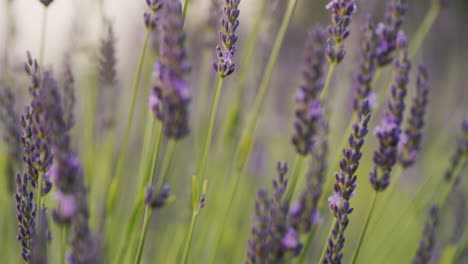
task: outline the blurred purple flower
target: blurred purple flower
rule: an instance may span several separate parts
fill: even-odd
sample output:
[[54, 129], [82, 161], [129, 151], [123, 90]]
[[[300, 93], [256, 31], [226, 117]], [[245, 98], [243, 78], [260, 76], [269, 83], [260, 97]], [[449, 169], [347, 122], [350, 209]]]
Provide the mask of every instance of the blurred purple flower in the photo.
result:
[[156, 82], [149, 99], [150, 107], [157, 118], [163, 122], [164, 126], [164, 134], [168, 137], [176, 139], [180, 139], [184, 137], [189, 133], [188, 120], [188, 105], [191, 101], [190, 92], [190, 85], [184, 78], [190, 71], [190, 66], [188, 62], [184, 45], [186, 37], [183, 28], [184, 21], [181, 3], [177, 0], [170, 0], [163, 5], [162, 10], [163, 19], [161, 25], [160, 53], [161, 57], [160, 61], [157, 61], [154, 67], [154, 77]]

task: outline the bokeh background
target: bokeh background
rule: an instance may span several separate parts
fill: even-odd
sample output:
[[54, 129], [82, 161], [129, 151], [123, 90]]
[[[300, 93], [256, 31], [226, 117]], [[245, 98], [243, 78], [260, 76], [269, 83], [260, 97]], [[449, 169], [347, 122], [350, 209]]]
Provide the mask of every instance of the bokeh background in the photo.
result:
[[[226, 205], [227, 173], [232, 163], [233, 149], [237, 136], [231, 141], [222, 138], [222, 127], [239, 88], [238, 75], [244, 66], [249, 68], [242, 103], [243, 114], [250, 111], [288, 1], [284, 0], [242, 0], [238, 52], [236, 56], [238, 71], [226, 79], [216, 126], [214, 142], [208, 165], [208, 189], [207, 204], [202, 213], [195, 231], [190, 263], [209, 263], [216, 247], [217, 257], [214, 263], [240, 263], [244, 261], [257, 188], [270, 189], [277, 161], [285, 161], [292, 165], [295, 152], [291, 142], [293, 130], [295, 95], [301, 81], [303, 49], [308, 30], [317, 25], [329, 25], [329, 11], [325, 10], [326, 0], [299, 0], [270, 83], [254, 140], [254, 147], [244, 171], [227, 222], [222, 224], [220, 213]], [[468, 114], [468, 30], [468, 0], [453, 0], [440, 14], [413, 60], [410, 87], [414, 87], [417, 65], [422, 63], [428, 67], [431, 89], [422, 149], [416, 164], [404, 174], [392, 200], [385, 209], [385, 216], [364, 241], [362, 263], [409, 263], [415, 253], [422, 230], [427, 206], [433, 199], [455, 146], [461, 120]], [[76, 83], [77, 104], [75, 112], [77, 123], [72, 132], [73, 145], [84, 163], [91, 206], [91, 226], [98, 232], [104, 197], [105, 179], [115, 164], [107, 158], [106, 141], [99, 132], [96, 117], [91, 114], [97, 105], [99, 47], [107, 32], [108, 23], [112, 24], [116, 38], [117, 82], [112, 91], [119, 97], [114, 110], [118, 145], [124, 132], [137, 60], [145, 34], [143, 16], [146, 6], [144, 1], [104, 0], [56, 0], [49, 8], [44, 63], [59, 76], [63, 74], [66, 56], [70, 58]], [[210, 71], [216, 41], [207, 26], [210, 15], [210, 0], [190, 0], [186, 24], [188, 57], [193, 67], [190, 76], [193, 97], [191, 108], [191, 134], [178, 145], [169, 172], [168, 181], [176, 198], [171, 204], [153, 214], [144, 254], [144, 263], [176, 263], [190, 217], [191, 178], [201, 154], [201, 141], [206, 132], [207, 114], [213, 93], [211, 83], [215, 77], [214, 72], [204, 79], [205, 73]], [[17, 108], [19, 113], [28, 101], [28, 79], [22, 70], [27, 51], [38, 56], [43, 8], [38, 0], [1, 0], [0, 5], [0, 83], [11, 87], [17, 97]], [[131, 247], [131, 241], [121, 241], [137, 191], [139, 170], [142, 163], [143, 136], [146, 124], [151, 117], [147, 105], [152, 79], [152, 67], [157, 57], [158, 35], [155, 31], [146, 57], [128, 153], [125, 160], [125, 169], [116, 202], [116, 219], [106, 229], [111, 231], [105, 237], [105, 255], [111, 260], [122, 242]], [[346, 42], [347, 57], [334, 74], [326, 105], [331, 110], [330, 127], [330, 151], [338, 150], [352, 112], [351, 82], [357, 59], [361, 34], [360, 27], [369, 13], [377, 21], [383, 20], [386, 0], [358, 0], [358, 9], [351, 26], [351, 36]], [[468, 263], [468, 244], [466, 232], [467, 189], [466, 180], [462, 178], [461, 182], [441, 212], [442, 218], [432, 263], [445, 263], [454, 245], [458, 245], [456, 263]], [[370, 203], [371, 188], [366, 177], [372, 165], [372, 153], [376, 146], [376, 138], [370, 135], [364, 148], [364, 157], [360, 168], [357, 193], [351, 202], [355, 208], [348, 227], [344, 263], [349, 262]], [[21, 263], [14, 221], [14, 200], [4, 188], [6, 175], [6, 149], [3, 141], [0, 145], [2, 181], [0, 199], [0, 263]], [[431, 0], [411, 0], [403, 28], [411, 39], [431, 7]], [[258, 10], [264, 1], [269, 1], [260, 25], [259, 37], [251, 60], [247, 65], [241, 59], [245, 41], [258, 19]], [[330, 214], [326, 208], [323, 213], [324, 222], [320, 225], [309, 254], [310, 263], [317, 262], [329, 228]], [[420, 202], [421, 208], [402, 215], [418, 188], [428, 178], [432, 179]], [[384, 91], [389, 86], [392, 70], [387, 66], [375, 88]], [[215, 231], [221, 228], [224, 232], [223, 238], [218, 244]], [[381, 111], [370, 121], [373, 128], [382, 115]], [[51, 263], [59, 263], [56, 255], [51, 254]], [[402, 226], [389, 234], [389, 227]], [[49, 204], [53, 209], [55, 201], [49, 198]], [[54, 240], [51, 248], [59, 243]]]

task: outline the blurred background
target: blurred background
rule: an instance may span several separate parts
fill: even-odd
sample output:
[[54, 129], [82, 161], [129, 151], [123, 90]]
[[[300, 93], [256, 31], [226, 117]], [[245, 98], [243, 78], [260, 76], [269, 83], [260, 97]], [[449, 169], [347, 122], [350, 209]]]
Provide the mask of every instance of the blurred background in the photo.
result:
[[[226, 79], [217, 120], [213, 147], [208, 162], [208, 191], [206, 208], [202, 211], [194, 237], [190, 263], [210, 263], [215, 247], [218, 255], [213, 263], [239, 263], [244, 262], [257, 188], [271, 189], [271, 182], [276, 176], [276, 161], [286, 161], [292, 166], [295, 151], [291, 143], [293, 128], [296, 90], [302, 82], [303, 50], [308, 31], [315, 25], [328, 26], [330, 13], [325, 8], [326, 0], [299, 0], [270, 83], [254, 140], [254, 146], [241, 179], [227, 223], [220, 223], [220, 214], [226, 206], [226, 187], [228, 171], [232, 161], [234, 141], [230, 142], [219, 137], [228, 112], [237, 94], [239, 73], [246, 64], [241, 60], [245, 41], [258, 19], [258, 11], [264, 0], [242, 0], [238, 46], [236, 55], [237, 71]], [[438, 182], [449, 163], [449, 157], [455, 147], [461, 121], [468, 113], [468, 30], [468, 0], [453, 0], [443, 8], [413, 60], [410, 87], [414, 87], [418, 63], [427, 65], [430, 78], [430, 95], [422, 150], [416, 164], [405, 172], [381, 222], [373, 228], [363, 245], [362, 263], [410, 263], [417, 247], [433, 192], [437, 193]], [[117, 82], [111, 92], [119, 97], [114, 110], [118, 145], [123, 135], [130, 102], [132, 84], [141, 47], [145, 34], [143, 14], [147, 7], [144, 1], [106, 0], [56, 0], [49, 7], [44, 65], [60, 77], [68, 57], [75, 77], [76, 107], [76, 125], [72, 132], [72, 143], [84, 163], [91, 206], [91, 223], [93, 230], [99, 230], [99, 218], [103, 197], [102, 190], [107, 184], [102, 180], [114, 165], [107, 163], [101, 148], [106, 144], [99, 132], [96, 117], [89, 113], [96, 107], [99, 84], [99, 47], [107, 35], [108, 24], [112, 25], [115, 36]], [[192, 69], [189, 78], [192, 90], [190, 135], [177, 146], [167, 179], [176, 200], [153, 215], [144, 253], [144, 263], [177, 263], [177, 258], [190, 217], [191, 178], [201, 153], [200, 144], [205, 132], [215, 72], [205, 81], [201, 76], [210, 71], [216, 43], [216, 33], [210, 30], [211, 0], [190, 0], [185, 28], [187, 35], [187, 50]], [[27, 50], [37, 57], [39, 53], [43, 5], [37, 0], [0, 0], [0, 83], [11, 87], [17, 98], [16, 106], [19, 114], [29, 101], [27, 90], [29, 80], [23, 70]], [[146, 55], [129, 148], [125, 160], [124, 176], [116, 200], [116, 219], [110, 224], [109, 244], [105, 244], [106, 254], [111, 260], [118, 248], [136, 196], [145, 126], [150, 114], [147, 105], [152, 82], [152, 72], [158, 49], [158, 33], [154, 32]], [[329, 91], [327, 106], [331, 113], [329, 142], [331, 151], [338, 149], [352, 113], [351, 81], [362, 35], [360, 28], [368, 14], [372, 14], [374, 21], [383, 21], [386, 0], [357, 0], [358, 11], [353, 18], [350, 37], [346, 42], [347, 55], [336, 71]], [[242, 103], [242, 111], [246, 113], [251, 109], [288, 1], [284, 0], [269, 0], [260, 23], [260, 34], [250, 61]], [[444, 263], [450, 245], [466, 245], [467, 184], [464, 178], [441, 211], [442, 218], [432, 263]], [[355, 209], [348, 228], [344, 262], [349, 263], [368, 207], [371, 190], [367, 175], [372, 166], [372, 153], [376, 146], [376, 138], [369, 134], [360, 168], [357, 193], [352, 202]], [[0, 235], [0, 263], [19, 263], [19, 251], [11, 197], [3, 191], [5, 174], [2, 180]], [[403, 28], [411, 40], [431, 6], [431, 0], [414, 0], [409, 3], [408, 13]], [[310, 264], [318, 261], [329, 228], [330, 214], [326, 208], [323, 213], [324, 222], [319, 226], [309, 254]], [[430, 176], [427, 195], [422, 195], [421, 209], [401, 217], [402, 208], [406, 208], [418, 187]], [[392, 74], [391, 67], [386, 67], [375, 89], [388, 89]], [[456, 263], [468, 263], [468, 247], [457, 254]], [[403, 221], [405, 226], [388, 234], [395, 221]], [[215, 231], [221, 226], [224, 231], [223, 239], [218, 244]], [[381, 110], [372, 117], [372, 128], [382, 116]], [[0, 148], [3, 162], [5, 166], [6, 148], [2, 141]], [[53, 256], [50, 263], [60, 263]]]

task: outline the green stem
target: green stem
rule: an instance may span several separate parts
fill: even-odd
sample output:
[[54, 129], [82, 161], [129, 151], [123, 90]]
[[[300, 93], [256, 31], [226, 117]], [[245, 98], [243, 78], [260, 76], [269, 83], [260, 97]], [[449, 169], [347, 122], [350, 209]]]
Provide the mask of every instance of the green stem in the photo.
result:
[[66, 226], [61, 229], [61, 242], [60, 259], [60, 263], [66, 263], [65, 252], [66, 254], [67, 245], [68, 229], [70, 229]]
[[[397, 221], [393, 223], [391, 227], [384, 230], [386, 231], [381, 237], [387, 238], [399, 230], [404, 230], [411, 221], [404, 221], [403, 223], [399, 223], [401, 219], [406, 219], [402, 216], [410, 215], [411, 209], [419, 211], [419, 209], [416, 202], [422, 199], [422, 195], [427, 193], [427, 188], [430, 184], [430, 180], [432, 179], [434, 174], [431, 174], [430, 177], [427, 177], [423, 184], [420, 184], [419, 187], [414, 196], [407, 207], [400, 211], [401, 213], [397, 216], [393, 216]], [[453, 180], [451, 182], [445, 183], [449, 185], [443, 190], [442, 195], [440, 188], [431, 191], [428, 195], [431, 197], [433, 197], [439, 194], [437, 206], [442, 207], [447, 196], [445, 195], [450, 193], [453, 186], [453, 184], [457, 181]], [[464, 165], [459, 165], [454, 171], [454, 176], [460, 172]], [[394, 247], [386, 247], [388, 250], [384, 256], [388, 254]], [[388, 242], [388, 240], [382, 241], [377, 247], [382, 249], [382, 242]], [[464, 164], [461, 160], [459, 164]], [[383, 255], [379, 253], [379, 257]], [[446, 180], [442, 179], [444, 182]]]
[[328, 73], [327, 75], [325, 84], [320, 97], [321, 102], [325, 102], [324, 101], [327, 95], [328, 89], [329, 89], [332, 77], [337, 65], [336, 63], [332, 63], [329, 68]]
[[138, 217], [143, 209], [144, 205], [144, 198], [145, 186], [149, 181], [152, 174], [155, 170], [156, 165], [159, 155], [162, 137], [162, 132], [163, 126], [162, 122], [157, 122], [156, 129], [154, 134], [155, 138], [153, 142], [151, 155], [151, 159], [145, 158], [151, 161], [146, 164], [146, 168], [143, 175], [141, 183], [138, 189], [137, 199], [133, 208], [132, 213], [130, 217], [129, 223], [127, 225], [125, 234], [120, 246], [113, 263], [121, 263], [124, 261], [126, 253], [128, 249], [128, 243], [130, 240], [139, 218]]
[[46, 35], [47, 25], [48, 9], [49, 8], [45, 7], [43, 13], [42, 20], [41, 37], [40, 44], [39, 63], [39, 73], [42, 74], [43, 70], [43, 65], [45, 53], [45, 49]]
[[42, 207], [42, 196], [43, 196], [42, 192], [43, 188], [42, 187], [43, 183], [43, 179], [44, 173], [42, 172], [38, 172], [38, 177], [37, 196], [37, 219], [36, 226], [40, 226], [40, 218]]
[[360, 251], [364, 238], [365, 238], [368, 227], [373, 214], [374, 209], [377, 202], [377, 200], [378, 194], [376, 190], [375, 192], [374, 190], [372, 199], [371, 206], [366, 217], [365, 223], [364, 225], [358, 241], [357, 247], [354, 253], [351, 264], [355, 264], [359, 256]]
[[[152, 208], [148, 204], [145, 208], [143, 224], [137, 248], [137, 252], [134, 264], [139, 264], [141, 260], [143, 250], [145, 241], [152, 212]], [[162, 122], [158, 122], [158, 133], [157, 146], [153, 151], [152, 160], [149, 178], [149, 185], [152, 186], [155, 181], [156, 170], [156, 166], [159, 156], [159, 150], [163, 125]], [[174, 146], [174, 140], [169, 141], [169, 146], [171, 149], [171, 153]], [[144, 203], [144, 199], [142, 199], [138, 202]], [[167, 157], [168, 155], [164, 155]]]
[[385, 209], [390, 204], [388, 204], [394, 196], [395, 192], [397, 188], [396, 188], [399, 184], [404, 171], [404, 167], [399, 164], [395, 165], [396, 167], [397, 165], [395, 172], [391, 174], [395, 177], [392, 180], [392, 182], [387, 190], [386, 190], [381, 199], [380, 205], [378, 210], [377, 217], [372, 228], [370, 229], [372, 230], [379, 224], [381, 219], [383, 219]]
[[303, 264], [307, 256], [308, 252], [309, 251], [305, 249], [309, 249], [311, 247], [313, 239], [317, 230], [317, 225], [313, 225], [311, 230], [307, 236], [303, 249], [300, 254], [296, 263], [297, 264]]
[[422, 23], [419, 27], [413, 38], [410, 43], [409, 50], [409, 57], [412, 58], [418, 51], [437, 18], [440, 12], [441, 8], [440, 4], [434, 3], [433, 3], [430, 9], [426, 15]]
[[152, 209], [151, 210], [150, 206], [145, 206], [144, 219], [143, 226], [141, 232], [139, 241], [137, 249], [137, 254], [134, 262], [135, 264], [139, 264], [141, 260], [145, 240], [147, 233], [148, 226], [150, 221]]
[[244, 128], [241, 139], [236, 152], [236, 164], [241, 171], [250, 153], [251, 145], [251, 141], [255, 132], [256, 126], [264, 100], [268, 86], [274, 70], [285, 36], [295, 10], [298, 0], [290, 0], [288, 4], [286, 12], [284, 16], [278, 33], [276, 37], [275, 42], [264, 73], [255, 102], [249, 121], [246, 127]]
[[300, 173], [302, 170], [303, 164], [306, 158], [306, 156], [298, 154], [296, 154], [295, 163], [294, 161], [293, 169], [293, 173], [290, 178], [289, 188], [288, 189], [285, 196], [285, 201], [289, 202], [292, 199], [297, 183]]
[[[210, 114], [210, 119], [209, 123], [208, 130], [204, 144], [203, 158], [197, 169], [196, 177], [199, 177], [199, 182], [203, 185], [208, 157], [209, 152], [212, 140], [214, 127], [216, 116], [218, 106], [223, 84], [223, 78], [218, 77], [215, 93], [212, 104]], [[190, 225], [184, 247], [183, 264], [187, 263], [190, 251], [190, 247], [192, 239], [194, 227], [195, 227], [199, 210], [197, 206], [194, 205], [193, 210], [192, 217]]]
[[190, 0], [184, 0], [183, 12], [183, 16], [184, 18], [186, 17], [189, 1]]
[[241, 58], [242, 66], [239, 73], [236, 88], [237, 92], [233, 104], [228, 112], [227, 119], [221, 131], [222, 131], [221, 138], [230, 142], [237, 131], [242, 108], [242, 104], [245, 94], [246, 83], [248, 78], [248, 75], [251, 71], [253, 63], [252, 62], [254, 58], [254, 53], [259, 35], [260, 28], [264, 19], [267, 1], [266, 0], [262, 0], [261, 5], [255, 17], [255, 22], [247, 38], [245, 47]]
[[259, 36], [260, 36], [259, 32], [264, 18], [267, 1], [263, 0], [257, 14], [255, 22], [247, 38], [245, 48], [244, 48], [241, 61], [243, 65], [240, 70], [238, 77], [237, 85], [237, 89], [236, 103], [238, 106], [241, 104], [245, 89], [248, 73], [251, 72], [251, 68], [252, 62], [254, 58], [254, 53], [256, 46], [257, 41]]
[[199, 181], [202, 185], [205, 177], [206, 165], [208, 158], [208, 156], [211, 145], [216, 116], [223, 84], [223, 78], [219, 77], [216, 86], [215, 95], [212, 104], [210, 114], [210, 118], [208, 127], [208, 131], [205, 139], [204, 148], [202, 159], [201, 163], [197, 170], [197, 175], [200, 179]]
[[161, 170], [159, 174], [162, 177], [160, 181], [160, 186], [162, 189], [162, 186], [166, 183], [167, 179], [168, 171], [170, 166], [176, 145], [177, 141], [172, 139], [168, 142], [168, 144], [164, 158], [162, 162]]
[[[132, 89], [132, 95], [129, 113], [127, 121], [126, 128], [122, 145], [119, 155], [116, 167], [116, 171], [112, 178], [112, 182], [110, 186], [111, 189], [118, 189], [118, 179], [121, 173], [123, 167], [123, 163], [127, 149], [131, 130], [134, 113], [136, 100], [138, 92], [144, 60], [146, 52], [148, 41], [150, 35], [150, 31], [151, 30], [147, 29], [145, 37], [138, 62], [138, 64]], [[112, 208], [109, 208], [109, 215], [112, 216]]]
[[190, 251], [190, 247], [193, 235], [193, 232], [196, 224], [198, 212], [196, 211], [194, 211], [192, 215], [191, 221], [185, 242], [182, 264], [187, 264]]

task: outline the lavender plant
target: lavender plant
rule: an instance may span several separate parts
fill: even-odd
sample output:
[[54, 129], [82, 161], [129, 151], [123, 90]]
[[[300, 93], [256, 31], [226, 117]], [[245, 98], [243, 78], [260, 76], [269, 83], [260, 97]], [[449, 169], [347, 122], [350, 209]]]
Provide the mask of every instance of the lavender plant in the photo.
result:
[[258, 196], [255, 207], [255, 214], [253, 219], [252, 236], [248, 243], [247, 256], [246, 263], [252, 264], [257, 263], [288, 263], [294, 257], [298, 255], [303, 245], [298, 240], [298, 235], [296, 229], [292, 226], [288, 220], [289, 202], [284, 199], [284, 195], [287, 188], [288, 181], [285, 177], [287, 170], [287, 164], [278, 163], [277, 167], [278, 179], [273, 181], [273, 196], [269, 198], [266, 190], [260, 189], [257, 195]]
[[[0, 170], [6, 174], [0, 181], [0, 186], [7, 186], [8, 179], [16, 181], [16, 190], [0, 192], [0, 210], [8, 216], [0, 219], [0, 232], [6, 243], [0, 249], [0, 263], [16, 263], [20, 258], [29, 263], [210, 263], [368, 263], [426, 263], [441, 253], [441, 262], [465, 263], [468, 236], [462, 228], [457, 229], [459, 239], [445, 243], [448, 210], [450, 193], [467, 191], [463, 176], [468, 164], [468, 119], [462, 122], [461, 133], [453, 130], [451, 123], [462, 115], [465, 95], [462, 55], [466, 48], [446, 40], [440, 49], [440, 38], [451, 40], [449, 33], [460, 23], [461, 3], [453, 10], [445, 0], [434, 0], [424, 4], [398, 0], [377, 4], [362, 0], [358, 11], [354, 0], [331, 0], [327, 3], [304, 2], [298, 6], [298, 0], [246, 3], [235, 0], [197, 2], [187, 14], [189, 0], [146, 0], [142, 6], [131, 4], [125, 12], [127, 22], [111, 24], [120, 5], [103, 0], [85, 5], [81, 1], [51, 7], [52, 1], [40, 0], [35, 4], [43, 10], [42, 31], [23, 42], [24, 25], [13, 21], [23, 15], [14, 11], [23, 5], [8, 0], [6, 13], [7, 45], [0, 44], [0, 84], [14, 89], [0, 91], [0, 117], [4, 141], [0, 142]], [[61, 28], [55, 30], [56, 42], [46, 41], [48, 27], [47, 14], [82, 18], [73, 22], [73, 43], [64, 56], [59, 56]], [[25, 45], [39, 53], [38, 62], [28, 55], [25, 70], [29, 78], [28, 84], [20, 77], [14, 55]], [[268, 181], [265, 164], [286, 158], [292, 166], [287, 180], [285, 164], [279, 164], [271, 192], [256, 188]], [[409, 81], [411, 60], [416, 56], [427, 65], [418, 67], [414, 87]], [[314, 25], [327, 10], [331, 13], [331, 23], [327, 32]], [[219, 21], [221, 25], [214, 63], [210, 63], [214, 38], [210, 35]], [[431, 210], [419, 245], [422, 209], [436, 204]], [[141, 37], [145, 37], [136, 67], [128, 63]], [[145, 34], [134, 22], [132, 13], [144, 13]], [[100, 42], [92, 38], [93, 25], [103, 29], [105, 35]], [[430, 95], [437, 97], [437, 105], [429, 105], [429, 87], [441, 86], [443, 90], [431, 89]], [[302, 67], [298, 45], [307, 40]], [[356, 22], [362, 23], [362, 33], [350, 36]], [[159, 51], [146, 51], [149, 35]], [[256, 198], [252, 222], [245, 212]], [[368, 171], [371, 185], [363, 184], [366, 179], [356, 176]], [[22, 116], [16, 112], [17, 102], [26, 105]], [[442, 10], [441, 26], [430, 31]], [[447, 170], [439, 153], [446, 153], [449, 160]], [[393, 65], [394, 76], [387, 75], [385, 65]], [[366, 139], [368, 131], [374, 131], [376, 142]], [[133, 75], [133, 84], [126, 90], [129, 74]], [[292, 78], [301, 66], [302, 79]], [[455, 134], [459, 134], [455, 145], [448, 144]], [[382, 121], [375, 126], [370, 113]], [[238, 60], [234, 58], [239, 47], [243, 50]], [[306, 25], [315, 29], [304, 35]], [[140, 94], [140, 86], [151, 88]], [[444, 19], [450, 15], [450, 28]], [[20, 243], [9, 243], [16, 236]], [[285, 100], [294, 94], [296, 101]], [[192, 175], [191, 191], [187, 180]], [[328, 201], [330, 212], [323, 210]], [[426, 41], [429, 31], [435, 35]], [[334, 78], [339, 63], [342, 67]], [[292, 132], [292, 140], [284, 136]]]

